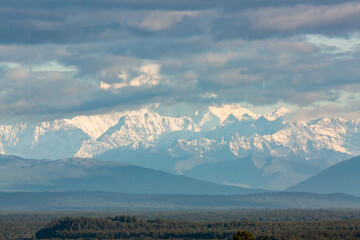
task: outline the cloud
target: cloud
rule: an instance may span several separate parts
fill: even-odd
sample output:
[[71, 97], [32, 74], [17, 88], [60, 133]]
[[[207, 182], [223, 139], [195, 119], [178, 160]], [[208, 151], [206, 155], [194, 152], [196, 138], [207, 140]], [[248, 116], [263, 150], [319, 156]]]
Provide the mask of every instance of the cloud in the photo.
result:
[[339, 35], [360, 30], [358, 23], [360, 17], [360, 3], [347, 2], [339, 4], [335, 1], [314, 1], [308, 5], [301, 5], [304, 1], [235, 1], [231, 0], [224, 4], [214, 1], [208, 1], [202, 0], [194, 2], [173, 1], [169, 2], [161, 1], [141, 2], [134, 3], [130, 1], [75, 1], [53, 1], [49, 4], [42, 0], [34, 0], [31, 5], [21, 0], [22, 4], [14, 4], [8, 1], [2, 1], [0, 11], [0, 25], [1, 43], [9, 44], [14, 43], [28, 44], [41, 43], [84, 43], [122, 39], [130, 39], [146, 37], [177, 38], [207, 35], [215, 39], [259, 39], [270, 36], [290, 36], [296, 34], [317, 33]]
[[154, 86], [159, 84], [161, 79], [161, 75], [159, 73], [160, 69], [160, 65], [156, 64], [146, 64], [148, 65], [144, 65], [139, 68], [135, 69], [136, 72], [138, 76], [137, 76], [130, 80], [128, 80], [128, 75], [125, 73], [120, 73], [118, 74], [118, 78], [122, 80], [122, 82], [109, 84], [102, 81], [101, 81], [100, 85], [100, 89], [106, 91], [111, 90], [115, 92], [119, 89], [126, 87], [149, 87]]
[[286, 6], [272, 7], [262, 7], [255, 9], [247, 9], [243, 11], [238, 11], [225, 16], [223, 14], [215, 20], [211, 30], [213, 37], [218, 40], [227, 39], [236, 39], [240, 38], [247, 39], [262, 39], [272, 37], [282, 37], [309, 34], [323, 34], [333, 36], [343, 36], [351, 33], [360, 31], [360, 26], [356, 23], [360, 21], [360, 3], [349, 2], [334, 4], [329, 3], [321, 5], [313, 5], [317, 2], [315, 0], [307, 5], [302, 4]]
[[251, 11], [246, 14], [250, 19], [255, 29], [270, 31], [276, 31], [283, 32], [291, 30], [320, 29], [328, 29], [331, 25], [331, 28], [338, 30], [339, 26], [348, 28], [345, 30], [358, 30], [359, 28], [355, 22], [347, 22], [351, 19], [360, 19], [360, 3], [349, 2], [349, 3], [334, 5], [315, 6], [311, 5], [299, 5], [292, 7], [270, 8]]
[[198, 13], [197, 12], [185, 11], [186, 12], [174, 11], [167, 12], [161, 11], [162, 12], [156, 11], [158, 12], [153, 12], [148, 15], [138, 24], [137, 24], [140, 28], [155, 31], [163, 30], [168, 28], [172, 26], [175, 23], [180, 22], [183, 18], [188, 17], [194, 17], [198, 15]]
[[360, 34], [358, 33], [356, 34], [350, 34], [348, 38], [330, 37], [329, 37], [322, 35], [307, 35], [306, 37], [306, 41], [315, 45], [322, 49], [324, 51], [328, 53], [338, 54], [340, 53], [355, 52], [357, 47], [360, 46]]
[[72, 66], [64, 66], [55, 61], [51, 61], [49, 62], [45, 62], [40, 65], [36, 65], [32, 67], [32, 72], [75, 72], [77, 71], [76, 67]]
[[237, 68], [233, 69], [229, 69], [225, 70], [209, 79], [213, 84], [220, 85], [220, 86], [225, 88], [230, 87], [237, 87], [241, 86], [246, 87], [246, 85], [250, 85], [255, 84], [262, 83], [263, 79], [255, 74], [250, 74], [246, 73], [246, 69], [240, 68]]
[[82, 80], [76, 79], [74, 71], [69, 71], [71, 68], [59, 64], [55, 65], [59, 71], [53, 69], [45, 68], [47, 64], [43, 65], [44, 69], [38, 66], [32, 65], [26, 65], [10, 63], [5, 63], [0, 68], [3, 76], [0, 80], [2, 88], [0, 92], [0, 117], [10, 117], [20, 115], [28, 116], [40, 114], [47, 114], [51, 113], [51, 109], [58, 108], [65, 109], [70, 106], [78, 103], [90, 95], [91, 91], [90, 84]]
[[306, 121], [322, 118], [324, 117], [331, 118], [335, 116], [350, 120], [353, 120], [360, 119], [360, 112], [357, 110], [352, 110], [343, 106], [334, 104], [330, 104], [332, 105], [326, 105], [317, 107], [307, 108], [298, 109], [291, 113], [286, 116], [286, 120], [293, 121], [301, 121], [308, 122]]
[[350, 97], [340, 102], [344, 92], [352, 96], [359, 88], [359, 62], [360, 3], [318, 0], [313, 2], [272, 0], [219, 2], [214, 0], [184, 1], [179, 0], [169, 1], [118, 1], [108, 0], [100, 1], [54, 1], [34, 0], [30, 3], [20, 0], [21, 4], [5, 0], [0, 3], [0, 104], [0, 115], [4, 118], [11, 116], [61, 116], [126, 107], [133, 107], [155, 102], [173, 104], [196, 105], [199, 109], [203, 105], [242, 102], [257, 108], [284, 103], [300, 108], [314, 108], [316, 104], [340, 106], [330, 113], [334, 115], [351, 102]]
[[24, 80], [28, 77], [28, 74], [26, 70], [20, 67], [17, 67], [13, 68], [9, 71], [6, 73], [5, 78], [7, 78], [11, 81], [20, 81], [20, 82]]

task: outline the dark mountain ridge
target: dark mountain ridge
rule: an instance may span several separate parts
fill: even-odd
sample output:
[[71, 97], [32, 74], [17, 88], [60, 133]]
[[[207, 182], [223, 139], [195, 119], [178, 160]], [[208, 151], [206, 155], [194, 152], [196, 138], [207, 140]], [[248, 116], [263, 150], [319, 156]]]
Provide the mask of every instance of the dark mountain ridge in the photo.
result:
[[238, 209], [245, 208], [256, 209], [254, 208], [287, 209], [293, 208], [302, 209], [360, 208], [360, 198], [345, 194], [325, 194], [303, 193], [263, 193], [243, 195], [215, 195], [161, 194], [140, 194], [126, 193], [104, 192], [93, 192], [78, 191], [74, 192], [0, 192], [0, 208], [4, 210], [61, 210], [112, 209], [215, 209]]
[[159, 170], [155, 170], [117, 162], [103, 161], [92, 159], [71, 158], [58, 160], [42, 160], [24, 159], [19, 157], [13, 156], [0, 155], [0, 191], [23, 191], [28, 192], [35, 191], [39, 192], [46, 191], [58, 192], [65, 191], [99, 191], [112, 192], [135, 193], [179, 194], [205, 194], [210, 195], [233, 194], [245, 194], [263, 192], [262, 190], [249, 189], [212, 183], [198, 180], [193, 178], [167, 173]]
[[286, 189], [288, 191], [303, 191], [323, 194], [334, 193], [338, 192], [345, 193], [357, 196], [360, 196], [360, 156], [341, 162], [330, 167], [322, 171], [318, 174], [300, 183]]

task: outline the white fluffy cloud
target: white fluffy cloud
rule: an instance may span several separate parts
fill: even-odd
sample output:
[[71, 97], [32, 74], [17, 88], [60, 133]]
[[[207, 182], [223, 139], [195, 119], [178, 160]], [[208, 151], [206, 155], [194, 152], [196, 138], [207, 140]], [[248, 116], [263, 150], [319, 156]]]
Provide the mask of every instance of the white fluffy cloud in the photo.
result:
[[306, 41], [315, 45], [321, 48], [324, 52], [337, 54], [340, 53], [348, 53], [355, 52], [360, 45], [360, 33], [355, 33], [357, 34], [350, 34], [350, 36], [346, 38], [333, 37], [329, 37], [322, 35], [307, 35], [306, 37]]
[[111, 84], [103, 81], [101, 81], [100, 85], [100, 89], [101, 89], [105, 91], [111, 90], [115, 92], [119, 89], [126, 87], [149, 87], [154, 86], [159, 84], [161, 79], [160, 70], [160, 65], [156, 64], [147, 64], [135, 69], [135, 71], [139, 75], [129, 80], [128, 78], [128, 74], [123, 72], [118, 74], [118, 77], [121, 82], [116, 82]]

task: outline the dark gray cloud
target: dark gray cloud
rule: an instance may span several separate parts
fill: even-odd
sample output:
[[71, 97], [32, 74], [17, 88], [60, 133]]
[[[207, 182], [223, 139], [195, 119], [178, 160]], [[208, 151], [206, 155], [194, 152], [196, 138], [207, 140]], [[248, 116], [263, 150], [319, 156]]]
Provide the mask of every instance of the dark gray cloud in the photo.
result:
[[[2, 0], [2, 7], [25, 9], [50, 9], [68, 8], [97, 9], [115, 9], [113, 8], [132, 10], [177, 10], [181, 11], [194, 10], [204, 10], [217, 8], [233, 10], [254, 8], [267, 7], [276, 7], [303, 4], [304, 0], [293, 0], [289, 1], [283, 0], [266, 0], [248, 1], [226, 0], [222, 1], [212, 0], [202, 0], [194, 1], [174, 0], [170, 1], [162, 0], [155, 0], [151, 1], [143, 0], [139, 0], [135, 1], [131, 0], [79, 0], [75, 1], [71, 0], [54, 1], [40, 0], [33, 0], [30, 2], [26, 0], [19, 0], [15, 2], [11, 0]], [[332, 4], [336, 4], [341, 1], [336, 0], [315, 0], [310, 3], [314, 5]]]
[[337, 36], [345, 36], [350, 32], [355, 32], [360, 30], [360, 26], [356, 23], [360, 21], [360, 4], [353, 2], [345, 2], [345, 3], [318, 5], [311, 4], [305, 5], [301, 4], [297, 5], [264, 8], [245, 10], [224, 15], [222, 15], [214, 20], [211, 31], [213, 37], [217, 40], [242, 38], [245, 39], [265, 39], [271, 37], [281, 38], [301, 34], [323, 34]]
[[172, 104], [203, 104], [235, 102], [244, 102], [260, 106], [283, 102], [300, 106], [309, 106], [321, 102], [337, 102], [345, 93], [350, 95], [360, 89], [359, 77], [360, 15], [360, 3], [354, 2], [321, 0], [312, 2], [275, 0], [246, 1], [219, 1], [215, 0], [187, 1], [180, 0], [168, 1], [117, 1], [111, 0], [47, 1], [41, 0], [21, 1], [0, 1], [0, 116], [4, 118], [11, 116], [41, 116], [60, 117], [85, 112], [97, 112], [117, 108], [131, 107], [157, 102]]
[[214, 40], [229, 39], [253, 39], [288, 36], [296, 34], [313, 33], [327, 33], [337, 35], [359, 30], [360, 10], [360, 4], [352, 2], [340, 3], [336, 1], [316, 1], [303, 5], [302, 1], [197, 1], [192, 3], [184, 1], [69, 1], [36, 1], [2, 1], [0, 11], [0, 43], [77, 43], [103, 41], [118, 39], [128, 39], [153, 37], [170, 38], [186, 37], [209, 34]]

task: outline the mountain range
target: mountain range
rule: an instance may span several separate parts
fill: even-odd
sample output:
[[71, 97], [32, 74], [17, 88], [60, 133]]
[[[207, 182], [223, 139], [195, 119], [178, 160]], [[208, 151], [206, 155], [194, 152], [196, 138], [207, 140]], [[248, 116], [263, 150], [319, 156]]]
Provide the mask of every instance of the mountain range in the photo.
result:
[[71, 119], [61, 119], [44, 122], [5, 124], [0, 126], [0, 153], [20, 156], [26, 158], [46, 159], [81, 158], [96, 158], [101, 160], [118, 161], [196, 178], [217, 183], [243, 187], [282, 190], [300, 182], [341, 161], [360, 154], [360, 120], [347, 120], [339, 118], [322, 118], [306, 122], [296, 121], [286, 121], [284, 116], [290, 112], [285, 107], [263, 115], [258, 115], [239, 105], [210, 106], [204, 113], [197, 112], [191, 116], [174, 117], [161, 115], [154, 109], [144, 109], [86, 116], [77, 116]]
[[358, 196], [360, 196], [360, 161], [360, 157], [356, 157], [351, 159], [350, 159], [334, 165], [322, 171], [318, 174], [306, 180], [287, 189], [287, 191], [297, 191], [317, 193], [323, 194], [334, 193], [346, 193]]
[[15, 156], [0, 155], [0, 192], [44, 192], [85, 191], [92, 192], [101, 191], [106, 192], [154, 194], [187, 194], [210, 195], [249, 194], [263, 192], [263, 190], [249, 189], [206, 182], [184, 176], [167, 173], [159, 170], [155, 170], [117, 162], [103, 161], [92, 159], [84, 159], [72, 158], [56, 160], [42, 160], [26, 159]]
[[[210, 212], [215, 209], [228, 209], [228, 211], [236, 209], [247, 208], [252, 211], [256, 208], [265, 209], [263, 208], [288, 209], [292, 208], [299, 209], [332, 209], [336, 208], [343, 209], [356, 209], [360, 208], [360, 198], [345, 194], [326, 194], [328, 195], [309, 193], [263, 193], [243, 195], [194, 195], [150, 194], [139, 194], [108, 192], [68, 191], [66, 192], [0, 192], [0, 208], [3, 210], [43, 210], [92, 210], [97, 209], [113, 211], [117, 209], [134, 209], [138, 210], [151, 209], [163, 210], [165, 209], [184, 210], [195, 209]], [[274, 215], [267, 215], [272, 217]], [[212, 213], [218, 215], [214, 212]]]

